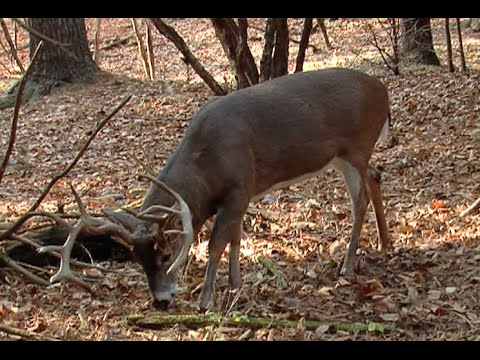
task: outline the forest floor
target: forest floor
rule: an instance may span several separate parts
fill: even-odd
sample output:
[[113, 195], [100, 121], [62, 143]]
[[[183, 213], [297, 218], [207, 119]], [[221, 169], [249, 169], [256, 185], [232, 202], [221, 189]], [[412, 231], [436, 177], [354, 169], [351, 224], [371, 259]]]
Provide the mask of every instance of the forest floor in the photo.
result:
[[[387, 72], [375, 48], [368, 43], [367, 19], [326, 21], [334, 50], [326, 50], [320, 31], [312, 35], [311, 42], [319, 51], [307, 50], [305, 69], [341, 66], [358, 68], [376, 75], [389, 87], [393, 124], [389, 142], [377, 146], [371, 163], [381, 166], [385, 208], [394, 249], [383, 255], [375, 252], [376, 234], [373, 214], [370, 210], [362, 230], [360, 264], [352, 280], [339, 279], [339, 272], [351, 227], [350, 202], [341, 175], [329, 170], [322, 176], [274, 192], [263, 201], [251, 204], [252, 210], [245, 216], [241, 255], [242, 286], [233, 305], [229, 298], [227, 256], [223, 257], [218, 275], [215, 312], [299, 321], [295, 328], [267, 327], [257, 329], [221, 324], [192, 328], [178, 323], [156, 331], [133, 326], [126, 321], [128, 315], [152, 312], [148, 286], [138, 263], [101, 262], [109, 271], [99, 273], [93, 287], [101, 295], [98, 299], [69, 282], [44, 287], [33, 284], [9, 268], [0, 268], [0, 323], [62, 340], [473, 340], [480, 338], [480, 215], [459, 216], [480, 194], [480, 71], [480, 36], [465, 28], [463, 35], [469, 73], [449, 73], [447, 67], [404, 69], [398, 77]], [[98, 135], [75, 168], [52, 190], [40, 209], [55, 212], [62, 203], [67, 211], [75, 211], [74, 201], [65, 184], [72, 182], [91, 212], [118, 208], [142, 199], [148, 183], [134, 177], [144, 170], [134, 158], [157, 172], [180, 141], [192, 115], [212, 94], [193, 71], [181, 61], [179, 52], [153, 29], [158, 81], [145, 80], [130, 19], [105, 19], [102, 25], [100, 48], [131, 34], [130, 38], [109, 49], [99, 50], [99, 66], [104, 72], [94, 85], [71, 85], [21, 107], [15, 150], [0, 187], [0, 222], [12, 221], [29, 208], [52, 177], [64, 168], [73, 158], [98, 121], [127, 95], [134, 96]], [[219, 83], [234, 87], [230, 68], [208, 19], [168, 19]], [[193, 291], [202, 282], [207, 258], [208, 231], [204, 231], [191, 249], [191, 262], [179, 283], [180, 295], [167, 314], [194, 314], [198, 292]], [[334, 331], [326, 325], [310, 331], [303, 324], [310, 320], [346, 324], [373, 324], [370, 331]], [[0, 110], [0, 138], [2, 158], [8, 142], [12, 109]], [[442, 64], [446, 63], [442, 20], [433, 20], [434, 44]], [[0, 88], [5, 88], [19, 73], [5, 71], [12, 68], [6, 56], [1, 57]], [[251, 28], [248, 41], [257, 60], [262, 50], [262, 32]], [[291, 21], [291, 38], [300, 39], [301, 19]], [[88, 39], [93, 39], [93, 19], [87, 19]], [[291, 43], [291, 70], [299, 46]], [[16, 339], [13, 335], [0, 331], [0, 339]], [[265, 259], [273, 260], [274, 272], [265, 267]], [[263, 19], [252, 19], [251, 24], [263, 28]], [[26, 64], [28, 48], [19, 53]], [[27, 44], [26, 35], [19, 33], [19, 42]]]

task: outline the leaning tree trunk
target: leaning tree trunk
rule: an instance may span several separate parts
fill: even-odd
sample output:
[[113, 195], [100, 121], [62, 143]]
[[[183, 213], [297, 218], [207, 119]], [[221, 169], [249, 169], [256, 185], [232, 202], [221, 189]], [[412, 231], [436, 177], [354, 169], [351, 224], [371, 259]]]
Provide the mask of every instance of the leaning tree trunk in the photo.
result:
[[90, 52], [86, 32], [84, 18], [29, 18], [26, 23], [31, 30], [30, 37], [30, 54], [33, 54], [40, 40], [44, 40], [44, 44], [43, 48], [39, 53], [36, 61], [33, 65], [30, 81], [41, 84], [45, 92], [49, 92], [52, 87], [64, 83], [71, 83], [93, 79], [98, 69], [93, 60]]
[[428, 65], [441, 65], [434, 49], [430, 22], [430, 18], [402, 18], [401, 58], [403, 62]]

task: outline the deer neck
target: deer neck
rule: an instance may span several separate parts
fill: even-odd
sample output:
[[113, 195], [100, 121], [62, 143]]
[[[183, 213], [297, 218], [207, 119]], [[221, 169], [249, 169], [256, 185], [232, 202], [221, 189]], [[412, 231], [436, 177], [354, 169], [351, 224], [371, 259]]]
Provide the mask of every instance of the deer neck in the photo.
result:
[[[211, 210], [209, 189], [201, 175], [196, 175], [201, 173], [195, 169], [196, 164], [186, 164], [182, 166], [177, 163], [176, 166], [167, 166], [158, 174], [157, 178], [178, 193], [188, 205], [192, 214], [192, 223], [195, 233], [199, 231], [202, 225], [211, 214]], [[160, 204], [166, 206], [173, 206], [174, 200], [171, 195], [159, 190], [154, 184], [151, 184], [147, 194], [142, 205], [142, 210], [154, 205]]]

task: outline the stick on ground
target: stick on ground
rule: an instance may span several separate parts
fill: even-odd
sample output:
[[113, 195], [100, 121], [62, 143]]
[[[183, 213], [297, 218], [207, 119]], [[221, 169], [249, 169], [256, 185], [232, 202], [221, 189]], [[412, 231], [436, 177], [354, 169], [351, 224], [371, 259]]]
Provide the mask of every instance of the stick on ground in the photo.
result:
[[[298, 328], [299, 321], [243, 316], [224, 316], [217, 314], [186, 314], [178, 315], [157, 313], [146, 315], [132, 315], [127, 319], [130, 324], [144, 328], [155, 329], [161, 329], [165, 327], [170, 327], [174, 325], [182, 325], [190, 328], [194, 328], [212, 325], [233, 326], [247, 327], [255, 329], [266, 328]], [[366, 332], [378, 332], [393, 331], [395, 327], [390, 324], [369, 323], [365, 324], [359, 323], [347, 323], [323, 322], [306, 320], [304, 324], [306, 330], [314, 330], [322, 326], [328, 326], [330, 332], [343, 331], [351, 333]]]

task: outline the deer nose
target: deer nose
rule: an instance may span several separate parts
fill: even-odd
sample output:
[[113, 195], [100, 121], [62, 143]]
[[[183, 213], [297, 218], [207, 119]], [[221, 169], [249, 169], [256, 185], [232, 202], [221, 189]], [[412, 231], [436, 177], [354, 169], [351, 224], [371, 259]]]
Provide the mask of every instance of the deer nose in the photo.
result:
[[153, 307], [158, 310], [167, 310], [167, 309], [170, 304], [170, 300], [155, 300], [157, 299], [153, 300]]

